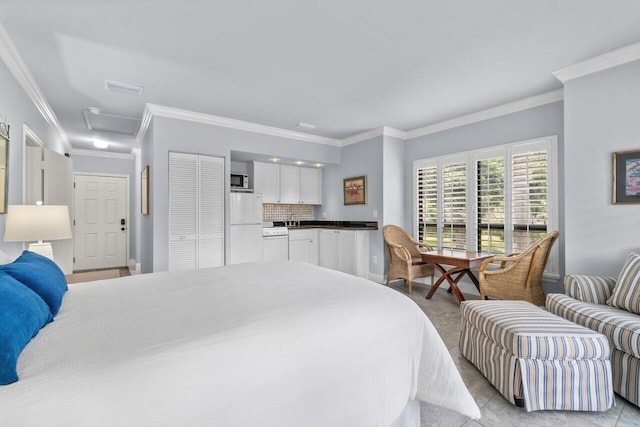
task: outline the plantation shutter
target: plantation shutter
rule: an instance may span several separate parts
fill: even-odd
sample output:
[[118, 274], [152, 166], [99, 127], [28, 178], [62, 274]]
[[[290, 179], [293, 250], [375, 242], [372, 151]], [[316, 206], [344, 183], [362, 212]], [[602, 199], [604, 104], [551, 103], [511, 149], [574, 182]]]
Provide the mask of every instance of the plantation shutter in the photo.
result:
[[533, 152], [514, 154], [512, 158], [512, 215], [514, 232], [512, 243], [514, 252], [521, 252], [525, 250], [535, 241], [547, 234], [548, 214], [547, 198], [548, 188], [547, 165], [547, 150]]
[[505, 254], [505, 161], [504, 157], [477, 160], [477, 220], [478, 250], [498, 254]]
[[418, 204], [418, 241], [428, 244], [433, 247], [437, 246], [437, 242], [438, 198], [438, 181], [437, 166], [418, 169]]
[[466, 249], [466, 215], [467, 211], [466, 190], [466, 162], [443, 164], [442, 171], [442, 215], [443, 233], [442, 246], [447, 248], [460, 249]]

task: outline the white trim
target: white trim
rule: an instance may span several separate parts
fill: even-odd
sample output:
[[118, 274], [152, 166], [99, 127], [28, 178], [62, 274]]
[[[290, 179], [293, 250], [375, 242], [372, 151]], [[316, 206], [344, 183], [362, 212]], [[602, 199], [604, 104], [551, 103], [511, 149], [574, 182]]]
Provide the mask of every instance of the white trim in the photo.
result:
[[0, 24], [0, 56], [16, 79], [25, 91], [47, 123], [57, 132], [64, 147], [68, 151], [72, 149], [67, 135], [41, 91], [37, 83], [28, 69], [25, 63], [10, 39], [4, 27]]
[[140, 156], [141, 154], [141, 148], [132, 148], [131, 151], [131, 155], [135, 157], [136, 156]]
[[104, 151], [93, 150], [81, 149], [73, 149], [70, 153], [71, 156], [86, 156], [107, 158], [122, 159], [130, 160], [134, 158], [134, 154], [130, 153], [123, 153]]
[[340, 146], [340, 140], [303, 133], [239, 120], [217, 116], [170, 107], [153, 104], [146, 104], [145, 112], [137, 138], [140, 142], [148, 127], [146, 122], [147, 108], [150, 115], [189, 121], [257, 133], [304, 141], [336, 146]]
[[406, 139], [411, 139], [459, 127], [478, 122], [503, 116], [517, 112], [564, 100], [563, 93], [563, 89], [559, 89], [548, 92], [480, 111], [416, 129], [406, 132]]
[[563, 83], [573, 79], [601, 71], [638, 60], [640, 60], [640, 41], [633, 44], [605, 53], [552, 72], [555, 77]]
[[22, 153], [22, 202], [24, 203], [25, 199], [26, 189], [26, 176], [27, 172], [26, 161], [26, 155], [27, 139], [32, 141], [41, 148], [44, 148], [44, 143], [31, 128], [27, 125], [23, 123]]
[[406, 139], [407, 132], [390, 127], [386, 126], [377, 128], [367, 131], [342, 139], [340, 146], [344, 147], [345, 146], [360, 142], [380, 136], [388, 136], [404, 140]]
[[141, 144], [143, 139], [147, 132], [151, 122], [153, 115], [149, 106], [151, 104], [145, 104], [141, 121], [136, 137], [136, 141]]

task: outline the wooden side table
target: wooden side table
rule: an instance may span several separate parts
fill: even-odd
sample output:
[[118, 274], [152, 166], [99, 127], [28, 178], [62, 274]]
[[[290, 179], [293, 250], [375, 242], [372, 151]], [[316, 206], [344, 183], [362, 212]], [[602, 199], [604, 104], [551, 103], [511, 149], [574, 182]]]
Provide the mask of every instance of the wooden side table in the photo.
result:
[[[426, 299], [430, 299], [444, 280], [447, 280], [450, 286], [449, 292], [453, 292], [460, 303], [465, 299], [458, 287], [457, 284], [465, 274], [469, 276], [476, 287], [479, 291], [479, 282], [471, 270], [471, 268], [479, 267], [483, 261], [494, 256], [493, 254], [482, 252], [448, 249], [441, 249], [421, 253], [421, 257], [423, 261], [432, 265], [443, 275], [432, 285], [430, 290], [426, 296]], [[442, 265], [451, 266], [451, 268], [446, 268]], [[455, 278], [452, 275], [457, 274]]]

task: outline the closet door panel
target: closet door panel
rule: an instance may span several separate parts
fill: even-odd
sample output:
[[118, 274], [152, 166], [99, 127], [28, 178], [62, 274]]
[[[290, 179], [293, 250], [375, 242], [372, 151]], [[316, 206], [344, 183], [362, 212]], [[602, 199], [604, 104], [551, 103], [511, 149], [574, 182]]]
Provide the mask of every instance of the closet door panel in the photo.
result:
[[169, 153], [169, 270], [197, 268], [197, 245], [198, 223], [197, 219], [198, 209], [198, 156], [178, 153]]
[[200, 268], [220, 266], [224, 265], [224, 159], [215, 157], [199, 156], [199, 193], [198, 197], [199, 203], [198, 263]]

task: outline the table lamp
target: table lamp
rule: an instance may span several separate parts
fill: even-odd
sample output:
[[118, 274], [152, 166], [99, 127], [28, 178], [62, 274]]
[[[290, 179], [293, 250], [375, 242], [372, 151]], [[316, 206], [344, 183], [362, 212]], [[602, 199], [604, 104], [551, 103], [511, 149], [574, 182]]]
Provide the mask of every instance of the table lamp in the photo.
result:
[[53, 261], [53, 253], [51, 243], [42, 241], [60, 240], [72, 238], [72, 233], [70, 223], [68, 206], [64, 205], [10, 205], [8, 208], [5, 225], [5, 232], [4, 241], [38, 242], [29, 244], [28, 250], [47, 257]]

